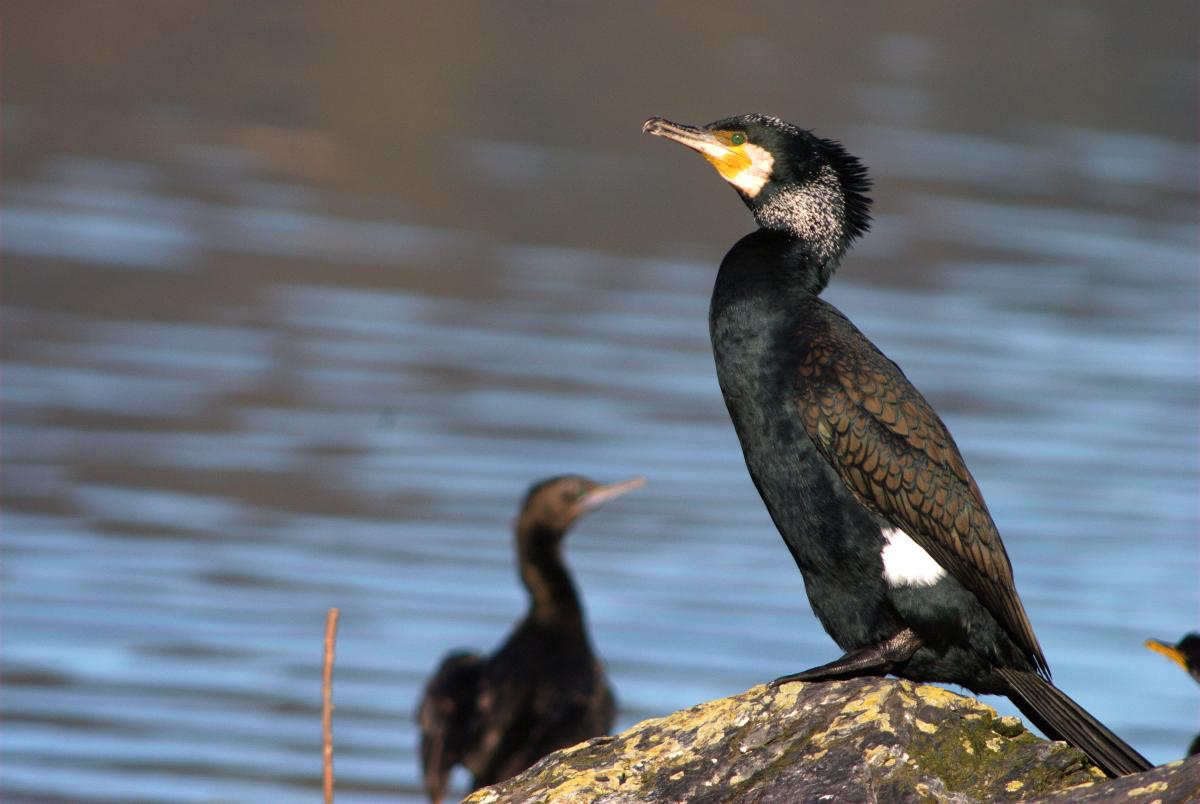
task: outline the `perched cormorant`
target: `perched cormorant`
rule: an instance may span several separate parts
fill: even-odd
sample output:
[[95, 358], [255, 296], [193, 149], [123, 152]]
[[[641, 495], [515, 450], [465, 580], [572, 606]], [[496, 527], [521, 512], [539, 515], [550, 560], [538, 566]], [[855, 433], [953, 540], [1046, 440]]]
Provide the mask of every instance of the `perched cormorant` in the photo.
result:
[[451, 767], [460, 763], [473, 773], [475, 788], [495, 784], [519, 773], [550, 752], [610, 731], [616, 705], [602, 667], [590, 645], [580, 600], [560, 552], [563, 535], [582, 514], [645, 483], [641, 477], [605, 486], [575, 474], [549, 478], [530, 487], [515, 525], [519, 573], [530, 597], [529, 611], [500, 648], [490, 658], [459, 651], [449, 653], [427, 684], [417, 715], [421, 731], [421, 758], [425, 790], [434, 803], [440, 802]]
[[818, 297], [848, 247], [869, 226], [869, 181], [865, 167], [841, 146], [774, 117], [755, 114], [725, 119], [697, 128], [654, 117], [642, 129], [699, 151], [738, 192], [760, 227], [734, 245], [722, 261], [710, 305], [710, 331], [719, 383], [753, 481], [802, 574], [813, 611], [845, 655], [835, 661], [778, 680], [812, 681], [889, 673], [912, 680], [956, 683], [977, 693], [1004, 694], [1051, 739], [1066, 739], [1112, 776], [1147, 770], [1152, 765], [1051, 683], [1048, 666], [1014, 586], [1010, 561], [980, 492], [944, 423], [896, 365], [884, 355], [838, 310]]

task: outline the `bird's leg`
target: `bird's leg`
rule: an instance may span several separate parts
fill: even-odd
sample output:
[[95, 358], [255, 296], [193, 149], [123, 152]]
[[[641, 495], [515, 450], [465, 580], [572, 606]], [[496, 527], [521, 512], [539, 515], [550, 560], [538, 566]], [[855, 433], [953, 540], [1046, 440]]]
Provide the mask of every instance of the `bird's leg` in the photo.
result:
[[907, 661], [921, 645], [920, 639], [911, 628], [906, 628], [884, 642], [849, 652], [832, 662], [800, 672], [783, 676], [771, 682], [772, 686], [795, 681], [821, 681], [869, 675], [885, 675], [896, 663]]

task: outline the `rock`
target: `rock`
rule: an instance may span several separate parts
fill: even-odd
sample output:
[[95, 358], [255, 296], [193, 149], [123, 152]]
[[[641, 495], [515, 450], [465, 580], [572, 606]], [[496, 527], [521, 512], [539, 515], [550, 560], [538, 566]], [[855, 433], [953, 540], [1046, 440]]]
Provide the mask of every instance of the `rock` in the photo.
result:
[[[708, 702], [662, 718], [645, 721], [616, 736], [599, 738], [553, 753], [511, 780], [477, 791], [465, 801], [475, 804], [533, 804], [537, 802], [596, 802], [600, 804], [655, 802], [754, 802], [760, 804], [807, 802], [986, 802], [1035, 798], [1049, 804], [1110, 799], [1089, 797], [1121, 784], [1120, 800], [1140, 804], [1140, 788], [1151, 788], [1163, 804], [1185, 800], [1188, 780], [1196, 791], [1200, 765], [1178, 764], [1120, 780], [1107, 780], [1080, 752], [1064, 744], [1035, 738], [1016, 718], [1002, 718], [981, 702], [937, 687], [890, 679], [856, 679], [839, 682], [755, 687], [740, 695]], [[1089, 785], [1060, 795], [1052, 795], [1075, 785]]]
[[1175, 761], [1141, 774], [1079, 786], [1037, 799], [1028, 804], [1100, 804], [1104, 802], [1123, 802], [1127, 804], [1176, 804], [1200, 802], [1200, 756], [1192, 756], [1184, 760]]

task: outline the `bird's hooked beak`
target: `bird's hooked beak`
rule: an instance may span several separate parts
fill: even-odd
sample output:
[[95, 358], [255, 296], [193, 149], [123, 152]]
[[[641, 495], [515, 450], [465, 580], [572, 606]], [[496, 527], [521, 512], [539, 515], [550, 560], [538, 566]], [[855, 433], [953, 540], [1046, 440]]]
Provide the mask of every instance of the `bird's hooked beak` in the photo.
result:
[[700, 153], [713, 165], [721, 176], [748, 197], [755, 197], [770, 179], [774, 161], [773, 156], [765, 149], [745, 142], [745, 137], [742, 133], [740, 141], [733, 139], [737, 132], [713, 130], [675, 123], [660, 117], [651, 117], [643, 123], [642, 132], [677, 142]]
[[644, 476], [636, 476], [627, 480], [610, 484], [597, 486], [589, 491], [575, 503], [572, 509], [572, 519], [628, 492], [644, 486], [646, 482]]
[[661, 136], [678, 142], [699, 151], [703, 151], [705, 142], [715, 146], [719, 144], [714, 134], [698, 127], [675, 123], [657, 115], [646, 120], [642, 127], [642, 132], [657, 136]]
[[1183, 652], [1174, 646], [1159, 640], [1149, 639], [1144, 644], [1149, 649], [1165, 656], [1178, 664], [1187, 671], [1189, 669]]
[[643, 132], [675, 141], [700, 153], [713, 164], [722, 175], [728, 179], [750, 167], [752, 162], [746, 154], [733, 149], [729, 143], [724, 141], [713, 132], [697, 127], [672, 122], [661, 117], [651, 117], [642, 125]]

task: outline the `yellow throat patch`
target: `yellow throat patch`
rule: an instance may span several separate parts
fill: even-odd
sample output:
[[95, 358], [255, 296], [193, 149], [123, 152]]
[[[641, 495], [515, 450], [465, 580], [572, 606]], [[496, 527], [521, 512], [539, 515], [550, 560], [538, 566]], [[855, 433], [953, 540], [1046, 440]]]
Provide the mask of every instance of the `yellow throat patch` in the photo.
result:
[[774, 161], [770, 152], [759, 146], [749, 143], [734, 145], [731, 139], [733, 132], [713, 132], [722, 144], [720, 148], [704, 148], [701, 153], [715, 168], [722, 177], [751, 197], [756, 196], [770, 179]]

